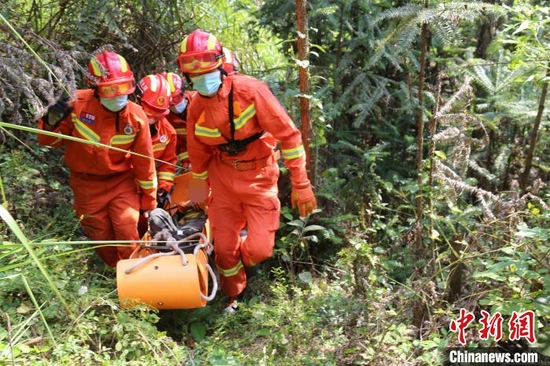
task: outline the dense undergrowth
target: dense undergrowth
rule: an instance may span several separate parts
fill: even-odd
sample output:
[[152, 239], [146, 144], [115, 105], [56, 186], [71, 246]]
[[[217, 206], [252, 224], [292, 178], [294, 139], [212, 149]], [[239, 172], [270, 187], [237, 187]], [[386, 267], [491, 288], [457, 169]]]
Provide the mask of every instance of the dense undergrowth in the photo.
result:
[[[128, 58], [137, 79], [151, 72], [174, 71], [177, 46], [183, 35], [197, 27], [210, 30], [241, 56], [241, 72], [264, 79], [293, 118], [299, 122], [295, 5], [285, 0], [196, 1], [164, 0], [162, 8], [155, 1], [85, 2], [9, 1], [0, 13], [0, 75], [0, 310], [0, 365], [440, 365], [449, 348], [535, 349], [549, 356], [550, 288], [550, 212], [548, 113], [547, 109], [549, 8], [539, 1], [456, 2], [452, 1], [308, 1], [310, 95], [312, 179], [321, 210], [304, 222], [288, 207], [289, 181], [284, 166], [279, 189], [283, 207], [274, 256], [251, 282], [246, 301], [232, 317], [220, 315], [224, 299], [220, 293], [206, 308], [159, 312], [144, 308], [126, 310], [119, 308], [114, 270], [104, 267], [87, 241], [71, 208], [72, 195], [61, 151], [38, 146], [35, 137], [36, 118], [65, 90], [85, 85], [83, 73], [91, 51], [109, 43]], [[507, 319], [530, 310], [535, 314], [535, 344], [511, 338]], [[479, 338], [483, 311], [504, 318], [502, 340]], [[450, 326], [464, 309], [477, 319], [466, 328], [464, 347]]]
[[[71, 200], [66, 191], [66, 172], [51, 173], [41, 159], [29, 159], [34, 154], [23, 149], [2, 155], [1, 175], [7, 177], [7, 169], [18, 169], [18, 180], [3, 179], [3, 186], [11, 212], [32, 244], [33, 250], [62, 296], [63, 301], [49, 288], [33, 260], [3, 222], [0, 289], [3, 327], [0, 331], [0, 363], [10, 365], [98, 365], [343, 365], [348, 364], [383, 365], [438, 365], [449, 346], [458, 346], [456, 334], [448, 330], [450, 320], [456, 318], [461, 307], [509, 314], [513, 311], [532, 309], [536, 313], [540, 346], [545, 345], [550, 313], [548, 306], [548, 214], [533, 209], [523, 212], [529, 223], [539, 223], [529, 228], [524, 220], [513, 231], [514, 239], [499, 247], [489, 241], [496, 240], [495, 233], [476, 232], [479, 243], [462, 251], [465, 281], [462, 294], [451, 302], [446, 295], [449, 270], [448, 253], [441, 247], [434, 263], [425, 264], [436, 271], [417, 281], [404, 243], [396, 243], [400, 249], [369, 241], [369, 231], [387, 230], [382, 218], [375, 218], [365, 233], [357, 217], [335, 217], [331, 222], [319, 212], [305, 223], [292, 217], [293, 212], [284, 207], [281, 217], [283, 224], [278, 236], [275, 255], [250, 282], [246, 299], [236, 314], [225, 316], [220, 313], [225, 299], [220, 293], [205, 309], [156, 311], [142, 307], [127, 311], [119, 307], [116, 291], [116, 270], [104, 266], [91, 249], [62, 241], [82, 239], [70, 208]], [[427, 309], [428, 319], [420, 330], [411, 325], [412, 311], [419, 297]], [[39, 177], [47, 176], [60, 185], [50, 184], [43, 195], [20, 194], [45, 188]], [[58, 233], [59, 243], [53, 243], [52, 234], [44, 241], [43, 222], [50, 222], [49, 231]], [[471, 347], [480, 343], [473, 328], [467, 334]], [[487, 347], [496, 343], [490, 340], [480, 342]]]

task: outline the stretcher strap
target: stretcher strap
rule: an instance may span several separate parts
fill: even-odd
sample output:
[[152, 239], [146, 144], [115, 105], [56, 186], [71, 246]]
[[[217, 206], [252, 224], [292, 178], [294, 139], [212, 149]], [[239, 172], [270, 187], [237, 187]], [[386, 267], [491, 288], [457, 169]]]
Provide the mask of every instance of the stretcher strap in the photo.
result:
[[[134, 270], [142, 265], [147, 263], [156, 258], [165, 256], [169, 256], [177, 254], [177, 252], [175, 251], [170, 251], [172, 252], [158, 253], [152, 254], [147, 256], [140, 261], [136, 262], [136, 263], [125, 270], [125, 274], [129, 274]], [[186, 259], [184, 259], [185, 261], [185, 265], [187, 264]], [[185, 256], [182, 257], [185, 258]]]

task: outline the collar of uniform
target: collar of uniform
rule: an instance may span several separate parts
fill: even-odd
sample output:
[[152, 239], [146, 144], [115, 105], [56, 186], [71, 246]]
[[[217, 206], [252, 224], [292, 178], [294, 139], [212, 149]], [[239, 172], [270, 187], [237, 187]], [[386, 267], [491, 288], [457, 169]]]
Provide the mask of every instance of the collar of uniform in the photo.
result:
[[231, 76], [227, 76], [222, 79], [222, 86], [218, 93], [218, 95], [222, 98], [227, 98], [231, 90], [231, 86], [233, 82], [233, 77]]

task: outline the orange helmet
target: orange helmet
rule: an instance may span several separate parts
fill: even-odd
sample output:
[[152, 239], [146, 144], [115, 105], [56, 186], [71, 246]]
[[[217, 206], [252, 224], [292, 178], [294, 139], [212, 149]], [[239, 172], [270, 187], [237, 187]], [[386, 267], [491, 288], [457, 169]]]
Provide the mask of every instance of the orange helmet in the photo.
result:
[[239, 61], [236, 57], [234, 53], [230, 50], [224, 47], [223, 49], [224, 55], [223, 61], [222, 62], [222, 66], [228, 75], [231, 75], [237, 73], [239, 68]]
[[168, 72], [170, 73], [163, 73], [162, 76], [167, 80], [170, 90], [171, 94], [170, 107], [179, 104], [183, 99], [185, 95], [185, 83], [182, 77], [174, 73]]
[[133, 93], [135, 89], [135, 81], [134, 76], [126, 59], [119, 54], [109, 51], [103, 51], [91, 59], [88, 66], [88, 78], [91, 85], [97, 88], [98, 95], [103, 98], [111, 98], [122, 95], [128, 95]]
[[184, 74], [202, 74], [216, 69], [222, 65], [223, 53], [223, 49], [219, 40], [214, 36], [199, 29], [197, 29], [189, 35], [184, 38], [180, 45], [180, 53], [177, 59], [177, 63], [180, 71]]
[[147, 115], [165, 115], [169, 113], [170, 101], [170, 88], [165, 78], [160, 74], [156, 74], [154, 75], [147, 75], [139, 81], [138, 86], [140, 97], [140, 103]]

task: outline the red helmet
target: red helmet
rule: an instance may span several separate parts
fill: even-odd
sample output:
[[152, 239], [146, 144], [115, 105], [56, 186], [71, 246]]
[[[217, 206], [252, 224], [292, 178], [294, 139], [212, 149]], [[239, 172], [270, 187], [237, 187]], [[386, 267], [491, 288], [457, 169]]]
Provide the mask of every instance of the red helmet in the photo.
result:
[[222, 60], [222, 65], [223, 69], [227, 72], [228, 75], [231, 75], [237, 73], [239, 69], [239, 61], [236, 57], [234, 53], [230, 50], [224, 47], [223, 49], [224, 55], [223, 62]]
[[223, 51], [220, 41], [214, 36], [199, 29], [184, 38], [180, 45], [180, 53], [177, 62], [179, 69], [183, 74], [202, 74], [216, 69], [222, 65]]
[[185, 95], [185, 83], [183, 78], [178, 75], [174, 73], [168, 72], [170, 73], [163, 73], [162, 75], [167, 81], [170, 89], [171, 95], [170, 106], [178, 105], [183, 99]]
[[107, 98], [112, 98], [121, 95], [128, 95], [133, 93], [135, 89], [135, 79], [128, 63], [125, 58], [116, 53], [109, 51], [103, 51], [91, 59], [88, 66], [88, 76], [89, 82], [92, 86], [97, 87], [97, 92], [100, 97]]
[[165, 78], [160, 73], [155, 75], [147, 75], [139, 81], [138, 86], [141, 94], [140, 99], [140, 103], [147, 115], [157, 115], [161, 114], [165, 115], [169, 113], [170, 101], [170, 88]]

